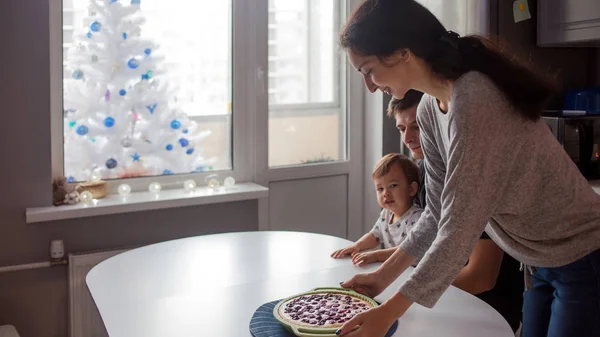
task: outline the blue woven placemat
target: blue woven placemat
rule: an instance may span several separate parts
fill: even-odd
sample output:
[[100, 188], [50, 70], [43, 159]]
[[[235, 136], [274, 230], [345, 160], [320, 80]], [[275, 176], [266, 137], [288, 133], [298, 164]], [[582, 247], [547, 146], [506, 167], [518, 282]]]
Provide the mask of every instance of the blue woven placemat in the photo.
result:
[[[284, 329], [284, 327], [277, 321], [273, 315], [274, 308], [279, 301], [273, 301], [262, 305], [256, 310], [251, 319], [249, 326], [250, 331], [253, 337], [294, 337], [294, 334]], [[397, 320], [391, 327], [385, 337], [391, 337], [397, 329], [398, 324]]]

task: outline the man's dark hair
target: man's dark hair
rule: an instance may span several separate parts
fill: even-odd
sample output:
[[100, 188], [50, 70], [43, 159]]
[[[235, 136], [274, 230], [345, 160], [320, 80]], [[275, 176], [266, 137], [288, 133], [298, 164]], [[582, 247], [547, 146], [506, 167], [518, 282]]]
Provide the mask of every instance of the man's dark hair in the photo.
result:
[[423, 95], [423, 93], [419, 91], [413, 90], [412, 89], [406, 92], [405, 96], [401, 99], [392, 98], [389, 103], [388, 107], [387, 112], [388, 117], [394, 118], [396, 114], [419, 104]]

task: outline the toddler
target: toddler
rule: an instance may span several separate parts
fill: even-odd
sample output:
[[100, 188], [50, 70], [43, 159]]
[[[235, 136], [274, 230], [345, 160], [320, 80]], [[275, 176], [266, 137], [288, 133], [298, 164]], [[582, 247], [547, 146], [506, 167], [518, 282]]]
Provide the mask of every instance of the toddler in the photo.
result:
[[[386, 260], [395, 252], [396, 248], [405, 238], [422, 213], [422, 209], [413, 204], [419, 188], [419, 168], [406, 156], [395, 152], [382, 157], [376, 165], [372, 176], [377, 193], [378, 203], [383, 209], [379, 218], [371, 231], [350, 246], [336, 251], [331, 256], [335, 258], [341, 258], [350, 255], [353, 263], [360, 266], [376, 262], [382, 262]], [[382, 245], [384, 249], [364, 252]]]

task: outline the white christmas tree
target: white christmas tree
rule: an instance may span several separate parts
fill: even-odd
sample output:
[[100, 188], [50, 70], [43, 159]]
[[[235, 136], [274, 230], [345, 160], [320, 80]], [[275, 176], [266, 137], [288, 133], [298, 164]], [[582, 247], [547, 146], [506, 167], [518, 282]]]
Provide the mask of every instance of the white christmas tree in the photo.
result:
[[84, 20], [85, 30], [74, 32], [73, 43], [64, 66], [69, 77], [64, 78], [64, 143], [65, 174], [69, 181], [85, 181], [95, 172], [105, 179], [136, 176], [187, 173], [212, 169], [212, 160], [203, 159], [199, 142], [211, 133], [202, 129], [182, 111], [177, 108], [176, 97], [166, 81], [159, 81], [166, 70], [160, 68], [163, 60], [157, 53], [158, 45], [140, 35], [144, 20], [140, 8], [140, 0], [131, 0], [127, 5], [118, 0], [90, 0], [88, 16]]

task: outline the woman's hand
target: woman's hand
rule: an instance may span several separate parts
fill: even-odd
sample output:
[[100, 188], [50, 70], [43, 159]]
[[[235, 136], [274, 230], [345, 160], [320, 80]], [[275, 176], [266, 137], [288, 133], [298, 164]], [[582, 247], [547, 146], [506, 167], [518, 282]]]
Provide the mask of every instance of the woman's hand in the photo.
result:
[[387, 332], [397, 318], [387, 311], [387, 308], [380, 306], [359, 314], [344, 324], [336, 333], [341, 336], [354, 337], [384, 337]]
[[400, 292], [395, 292], [397, 293], [380, 306], [369, 310], [354, 317], [343, 325], [336, 333], [341, 336], [356, 337], [383, 337], [387, 332], [393, 323], [406, 312], [413, 302], [407, 298]]
[[358, 252], [359, 254], [360, 250], [355, 243], [352, 245], [342, 249], [338, 250], [331, 254], [331, 257], [336, 258], [342, 258], [348, 256], [355, 256]]
[[360, 266], [366, 265], [372, 263], [379, 262], [379, 255], [378, 257], [379, 252], [377, 251], [374, 251], [370, 252], [366, 252], [360, 253], [353, 255], [352, 260], [353, 264]]
[[344, 288], [349, 288], [355, 291], [370, 297], [373, 298], [381, 294], [389, 284], [387, 284], [379, 277], [374, 273], [363, 273], [361, 274], [357, 274], [349, 280], [345, 282], [339, 284]]

